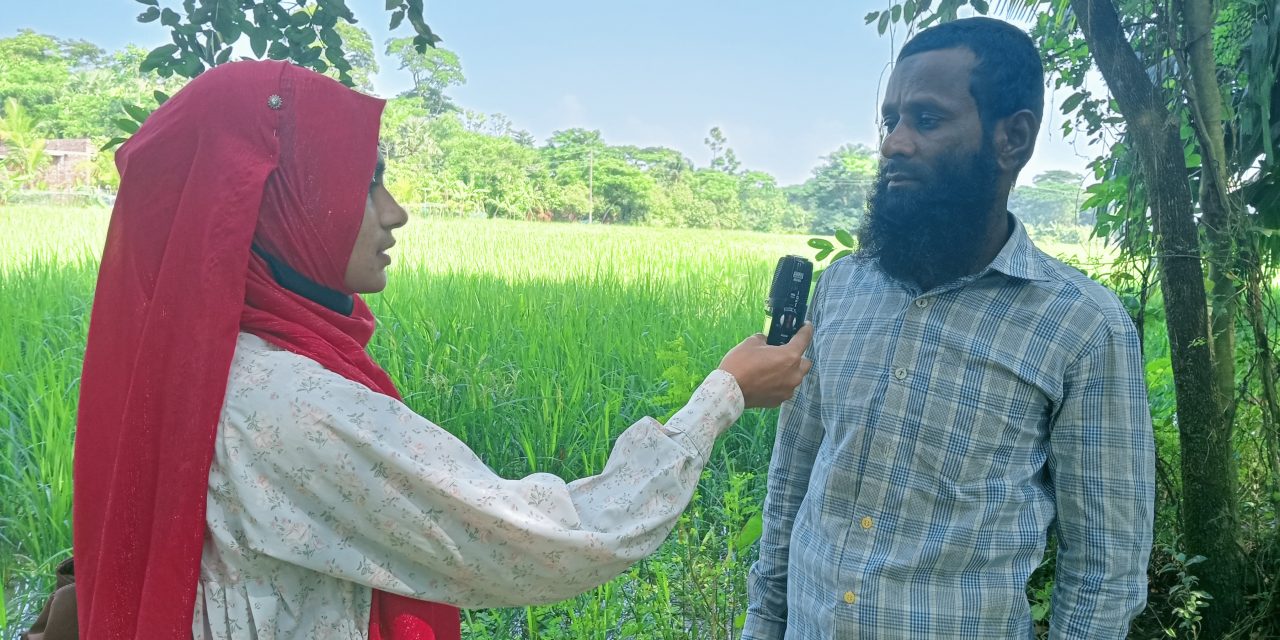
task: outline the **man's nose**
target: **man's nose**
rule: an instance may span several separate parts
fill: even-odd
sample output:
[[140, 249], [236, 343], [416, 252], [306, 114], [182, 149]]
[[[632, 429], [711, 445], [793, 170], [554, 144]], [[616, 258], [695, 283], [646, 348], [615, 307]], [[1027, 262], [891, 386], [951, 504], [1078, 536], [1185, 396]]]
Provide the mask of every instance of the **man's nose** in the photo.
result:
[[886, 132], [881, 142], [880, 149], [883, 158], [909, 157], [915, 153], [915, 145], [909, 128], [900, 123], [891, 130]]

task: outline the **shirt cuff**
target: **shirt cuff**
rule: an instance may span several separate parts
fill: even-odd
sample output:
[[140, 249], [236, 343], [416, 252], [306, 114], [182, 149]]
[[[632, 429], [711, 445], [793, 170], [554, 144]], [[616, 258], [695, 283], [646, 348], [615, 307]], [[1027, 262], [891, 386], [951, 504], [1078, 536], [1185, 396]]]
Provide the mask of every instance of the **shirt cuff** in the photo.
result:
[[728, 372], [718, 369], [709, 374], [692, 395], [688, 403], [661, 427], [662, 431], [671, 438], [693, 448], [705, 457], [709, 455], [716, 439], [735, 422], [744, 410], [744, 399], [736, 379]]
[[781, 640], [786, 632], [786, 621], [768, 619], [762, 616], [749, 613], [743, 628], [740, 640]]

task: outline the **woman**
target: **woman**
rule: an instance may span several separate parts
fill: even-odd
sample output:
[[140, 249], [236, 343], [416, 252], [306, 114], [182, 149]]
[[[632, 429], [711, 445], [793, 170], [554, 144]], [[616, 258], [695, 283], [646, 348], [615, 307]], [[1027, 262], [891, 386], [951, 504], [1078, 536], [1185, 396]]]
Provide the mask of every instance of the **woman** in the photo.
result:
[[390, 378], [365, 352], [375, 321], [358, 294], [382, 290], [393, 231], [408, 218], [381, 184], [376, 151], [382, 103], [318, 74], [281, 62], [238, 62], [206, 72], [157, 110], [116, 155], [122, 179], [102, 261], [85, 358], [75, 460], [75, 551], [81, 636], [87, 638], [459, 638], [458, 607], [522, 605], [560, 600], [603, 583], [658, 547], [689, 500], [715, 439], [748, 406], [773, 406], [788, 398], [810, 364], [801, 357], [808, 331], [786, 347], [766, 347], [757, 335], [730, 351], [682, 410], [664, 426], [646, 417], [619, 436], [603, 474], [568, 484], [546, 473], [509, 481], [494, 475], [466, 446], [401, 403]]

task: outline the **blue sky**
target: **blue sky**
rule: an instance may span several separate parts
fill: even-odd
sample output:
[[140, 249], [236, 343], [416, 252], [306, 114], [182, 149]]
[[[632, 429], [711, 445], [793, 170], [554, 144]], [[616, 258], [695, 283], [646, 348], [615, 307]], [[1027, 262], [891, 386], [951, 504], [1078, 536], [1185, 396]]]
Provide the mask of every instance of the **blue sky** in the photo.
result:
[[[863, 25], [865, 13], [887, 5], [883, 0], [709, 1], [650, 0], [646, 2], [467, 0], [428, 2], [425, 14], [430, 25], [459, 56], [468, 82], [450, 93], [462, 107], [486, 113], [501, 112], [542, 141], [555, 130], [578, 126], [600, 130], [609, 144], [660, 145], [679, 149], [701, 167], [710, 161], [703, 140], [712, 126], [720, 126], [744, 167], [769, 171], [784, 185], [804, 181], [823, 156], [847, 142], [875, 145], [878, 95], [888, 77], [889, 63], [902, 40], [879, 36], [873, 26]], [[150, 48], [169, 41], [165, 29], [156, 23], [140, 24], [134, 19], [143, 6], [131, 0], [0, 0], [0, 38], [25, 27], [60, 37], [83, 38], [109, 50], [133, 43]], [[1063, 140], [1056, 106], [1066, 95], [1053, 96], [1036, 154], [1021, 181], [1048, 169], [1081, 171], [1094, 152], [1083, 141]], [[347, 0], [363, 27], [371, 32], [379, 54], [389, 34], [382, 0]], [[388, 97], [406, 88], [410, 79], [389, 60], [380, 57], [381, 71], [375, 81], [375, 92]], [[395, 36], [411, 34], [404, 25]]]

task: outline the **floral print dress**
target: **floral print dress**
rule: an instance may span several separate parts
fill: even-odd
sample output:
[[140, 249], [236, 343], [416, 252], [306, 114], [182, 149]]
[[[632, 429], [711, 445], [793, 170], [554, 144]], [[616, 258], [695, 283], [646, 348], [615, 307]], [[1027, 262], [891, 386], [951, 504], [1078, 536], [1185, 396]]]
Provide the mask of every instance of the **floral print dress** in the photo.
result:
[[530, 605], [564, 600], [606, 582], [662, 544], [690, 499], [716, 438], [740, 416], [744, 405], [737, 382], [724, 371], [711, 372], [685, 407], [664, 425], [649, 417], [636, 422], [619, 436], [602, 473], [568, 483], [542, 472], [515, 481], [499, 477], [462, 442], [396, 400], [330, 372], [310, 359], [279, 349], [254, 336], [240, 334], [232, 365], [209, 478], [207, 523], [193, 624], [195, 639], [366, 638], [372, 589], [469, 608]]

